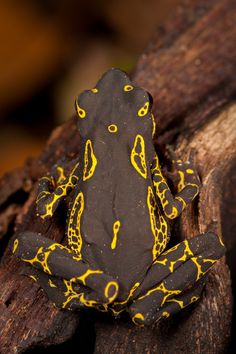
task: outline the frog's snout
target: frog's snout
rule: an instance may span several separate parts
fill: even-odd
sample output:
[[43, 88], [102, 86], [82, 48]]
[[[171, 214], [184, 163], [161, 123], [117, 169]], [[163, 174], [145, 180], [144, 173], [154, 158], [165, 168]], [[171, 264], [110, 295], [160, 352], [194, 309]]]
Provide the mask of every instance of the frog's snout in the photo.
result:
[[109, 281], [106, 286], [104, 290], [104, 294], [106, 298], [108, 303], [112, 303], [110, 302], [114, 301], [118, 294], [119, 288], [119, 286], [117, 282], [115, 281]]

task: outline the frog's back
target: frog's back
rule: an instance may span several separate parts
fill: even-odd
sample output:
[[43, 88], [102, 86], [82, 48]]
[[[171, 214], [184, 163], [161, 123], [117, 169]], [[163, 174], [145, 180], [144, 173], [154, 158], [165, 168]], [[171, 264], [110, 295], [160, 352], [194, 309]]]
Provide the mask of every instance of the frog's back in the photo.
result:
[[[152, 121], [150, 95], [143, 90], [132, 86], [126, 74], [117, 69], [113, 69], [106, 73], [98, 83], [95, 89], [82, 93], [77, 100], [77, 110], [79, 117], [78, 126], [82, 136], [84, 150], [81, 153], [81, 172], [79, 188], [84, 204], [80, 219], [80, 231], [83, 239], [82, 250], [83, 259], [96, 266], [105, 272], [117, 277], [123, 286], [129, 288], [136, 278], [142, 278], [153, 260], [154, 237], [151, 223], [154, 208], [153, 190], [150, 168], [154, 155], [154, 149], [152, 141], [153, 119]], [[127, 271], [129, 276], [127, 281]]]

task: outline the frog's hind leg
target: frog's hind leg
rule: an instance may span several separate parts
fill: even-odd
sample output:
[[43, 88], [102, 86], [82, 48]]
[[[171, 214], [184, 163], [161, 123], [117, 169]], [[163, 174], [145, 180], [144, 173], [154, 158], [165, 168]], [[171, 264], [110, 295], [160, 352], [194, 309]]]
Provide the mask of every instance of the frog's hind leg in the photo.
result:
[[[27, 272], [23, 275], [27, 275], [40, 285], [47, 295], [50, 300], [56, 307], [69, 310], [80, 310], [84, 308], [92, 307], [99, 308], [101, 307], [101, 300], [96, 292], [82, 285], [77, 284], [72, 281], [48, 275], [47, 274], [36, 269], [34, 269]], [[103, 304], [103, 308], [108, 305]]]
[[[110, 276], [106, 274], [101, 270], [92, 268], [72, 251], [64, 246], [36, 233], [28, 231], [18, 235], [14, 242], [13, 249], [13, 253], [25, 262], [31, 265], [47, 275], [48, 279], [52, 276], [63, 279], [64, 285], [70, 283], [74, 285], [86, 287], [90, 293], [89, 298], [94, 296], [94, 300], [100, 304], [108, 304], [114, 300], [118, 294], [118, 283]], [[86, 304], [86, 298], [84, 302]]]
[[199, 291], [201, 290], [200, 281], [218, 259], [222, 257], [225, 252], [225, 248], [221, 240], [214, 234], [209, 232], [195, 237], [190, 240], [186, 240], [178, 244], [162, 254], [161, 256], [156, 259], [148, 271], [143, 281], [134, 294], [135, 299], [128, 310], [134, 322], [141, 324], [151, 324], [163, 317], [174, 313], [181, 309], [181, 304], [184, 307], [192, 303], [194, 298], [199, 296]]

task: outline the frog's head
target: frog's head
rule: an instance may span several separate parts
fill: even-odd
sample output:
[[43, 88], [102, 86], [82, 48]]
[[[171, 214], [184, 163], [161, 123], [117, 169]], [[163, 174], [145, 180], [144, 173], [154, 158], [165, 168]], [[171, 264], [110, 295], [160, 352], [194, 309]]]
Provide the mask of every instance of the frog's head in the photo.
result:
[[122, 71], [118, 69], [109, 69], [98, 82], [95, 88], [82, 92], [76, 100], [75, 104], [78, 117], [78, 128], [82, 137], [86, 138], [98, 135], [104, 139], [111, 134], [116, 134], [123, 138], [128, 139], [139, 134], [146, 137], [151, 137], [153, 130], [153, 120], [151, 111], [152, 101], [151, 95], [146, 91], [133, 85], [127, 75]]

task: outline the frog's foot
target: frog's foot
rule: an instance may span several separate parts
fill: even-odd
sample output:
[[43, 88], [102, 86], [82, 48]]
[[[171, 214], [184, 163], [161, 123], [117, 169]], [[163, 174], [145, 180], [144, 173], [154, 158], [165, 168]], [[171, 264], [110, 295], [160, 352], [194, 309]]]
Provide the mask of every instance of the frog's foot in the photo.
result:
[[98, 293], [84, 286], [76, 284], [68, 280], [57, 277], [51, 276], [34, 268], [33, 270], [32, 268], [25, 272], [24, 271], [24, 275], [27, 275], [35, 281], [45, 292], [50, 300], [57, 308], [62, 309], [73, 310], [71, 311], [79, 310], [90, 307], [100, 309], [102, 308], [107, 310], [108, 306], [108, 302], [102, 302], [101, 298]]
[[169, 178], [173, 180], [173, 182], [177, 181], [177, 189], [179, 193], [182, 190], [187, 186], [188, 186], [185, 193], [187, 196], [191, 191], [192, 189], [197, 191], [198, 191], [198, 188], [201, 184], [198, 174], [194, 165], [194, 153], [195, 153], [194, 149], [191, 149], [187, 161], [183, 161], [182, 159], [179, 159], [175, 152], [174, 152], [170, 146], [166, 146], [166, 148], [168, 152], [169, 157], [171, 158], [172, 164], [172, 171], [168, 175]]
[[[75, 291], [80, 298], [91, 301], [93, 300], [98, 303], [103, 304], [109, 304], [117, 297], [119, 289], [118, 284], [112, 277], [106, 274], [102, 270], [91, 268], [88, 263], [84, 262], [79, 255], [76, 254], [66, 247], [54, 241], [36, 233], [27, 231], [18, 235], [14, 242], [13, 249], [13, 253], [25, 262], [45, 273], [48, 282], [51, 276], [59, 279], [61, 285], [58, 289], [65, 288], [64, 292], [67, 292], [65, 286], [73, 287], [72, 288], [71, 292]], [[86, 288], [86, 294], [80, 290]], [[43, 284], [45, 284], [45, 280], [42, 280]], [[41, 278], [39, 277], [39, 283]]]
[[195, 237], [190, 240], [186, 240], [178, 244], [162, 254], [152, 265], [142, 283], [135, 293], [135, 299], [128, 310], [135, 324], [151, 325], [162, 317], [168, 316], [176, 312], [194, 301], [200, 294], [202, 287], [201, 279], [218, 259], [222, 257], [225, 252], [225, 248], [221, 240], [214, 234], [209, 232]]

